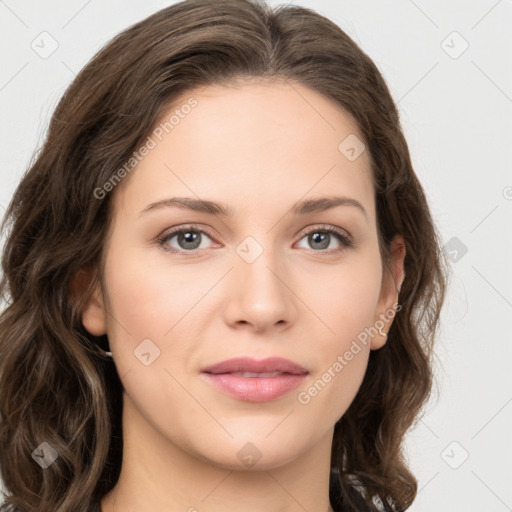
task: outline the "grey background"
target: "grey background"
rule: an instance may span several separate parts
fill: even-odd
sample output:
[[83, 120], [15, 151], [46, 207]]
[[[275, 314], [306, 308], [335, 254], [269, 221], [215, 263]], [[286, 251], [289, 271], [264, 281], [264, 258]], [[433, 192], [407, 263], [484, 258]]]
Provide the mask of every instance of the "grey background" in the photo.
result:
[[[358, 1], [296, 0], [293, 4], [312, 8], [336, 22], [371, 56], [384, 75], [397, 102], [416, 171], [426, 191], [432, 211], [451, 256], [454, 274], [442, 319], [436, 371], [439, 389], [426, 408], [425, 415], [407, 437], [407, 450], [413, 471], [419, 479], [419, 493], [411, 512], [502, 512], [512, 509], [512, 392], [510, 326], [512, 315], [512, 245], [510, 225], [512, 209], [512, 73], [511, 68], [512, 0], [453, 1], [427, 0]], [[2, 215], [35, 149], [41, 145], [50, 115], [68, 84], [99, 48], [122, 29], [175, 1], [80, 0], [56, 1], [0, 0], [0, 126], [0, 211]], [[54, 39], [59, 45], [53, 54], [43, 59], [30, 45], [43, 47], [49, 50]], [[51, 36], [39, 35], [46, 30]]]

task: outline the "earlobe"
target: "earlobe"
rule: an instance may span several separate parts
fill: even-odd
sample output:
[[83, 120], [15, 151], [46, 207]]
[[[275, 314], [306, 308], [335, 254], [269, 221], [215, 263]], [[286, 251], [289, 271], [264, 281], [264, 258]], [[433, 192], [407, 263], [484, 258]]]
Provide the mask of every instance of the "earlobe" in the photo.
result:
[[89, 333], [95, 336], [100, 336], [107, 333], [106, 316], [102, 294], [98, 283], [92, 292], [89, 289], [92, 279], [92, 274], [90, 270], [81, 269], [76, 275], [73, 282], [71, 292], [73, 297], [76, 298], [85, 294], [89, 294], [85, 299], [82, 306], [81, 315], [82, 324]]
[[387, 341], [387, 334], [391, 327], [396, 311], [395, 305], [398, 301], [399, 291], [405, 278], [404, 263], [406, 252], [405, 243], [402, 236], [397, 233], [391, 242], [390, 246], [392, 257], [390, 264], [390, 270], [386, 269], [384, 273], [381, 288], [381, 292], [375, 317], [374, 325], [378, 333], [372, 337], [370, 345], [372, 350], [377, 350], [383, 347]]
[[98, 295], [96, 289], [94, 294], [89, 298], [84, 307], [82, 315], [82, 322], [87, 331], [96, 336], [107, 334], [105, 313], [102, 300]]

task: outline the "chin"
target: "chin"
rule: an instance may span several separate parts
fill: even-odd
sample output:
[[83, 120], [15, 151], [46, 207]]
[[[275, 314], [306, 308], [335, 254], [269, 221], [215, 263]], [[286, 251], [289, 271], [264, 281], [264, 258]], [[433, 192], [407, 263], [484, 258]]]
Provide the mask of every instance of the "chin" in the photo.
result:
[[[223, 442], [219, 440], [212, 440], [210, 445], [201, 448], [196, 445], [195, 456], [215, 466], [229, 470], [242, 471], [263, 471], [276, 469], [288, 464], [298, 457], [301, 452], [307, 450], [307, 445], [299, 442], [297, 436], [292, 435], [288, 432], [281, 436], [272, 434], [267, 438], [268, 432], [257, 435], [247, 433], [240, 438], [236, 437]], [[312, 448], [314, 443], [310, 443]]]

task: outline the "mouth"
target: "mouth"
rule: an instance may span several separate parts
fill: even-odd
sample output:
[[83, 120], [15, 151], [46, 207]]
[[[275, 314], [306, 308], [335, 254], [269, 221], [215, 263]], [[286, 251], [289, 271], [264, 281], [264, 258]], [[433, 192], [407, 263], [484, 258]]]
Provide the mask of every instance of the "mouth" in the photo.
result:
[[308, 373], [307, 369], [301, 365], [290, 360], [278, 357], [272, 357], [259, 360], [247, 357], [239, 357], [231, 359], [203, 368], [201, 371], [205, 373], [216, 374], [241, 374], [243, 373], [255, 375], [246, 375], [250, 377], [269, 374], [286, 374], [299, 375]]
[[251, 402], [265, 402], [274, 400], [285, 395], [300, 385], [309, 373], [307, 369], [292, 361], [281, 358], [269, 358], [261, 360], [257, 360], [250, 358], [234, 358], [202, 369], [201, 376], [216, 389], [221, 392], [239, 400]]

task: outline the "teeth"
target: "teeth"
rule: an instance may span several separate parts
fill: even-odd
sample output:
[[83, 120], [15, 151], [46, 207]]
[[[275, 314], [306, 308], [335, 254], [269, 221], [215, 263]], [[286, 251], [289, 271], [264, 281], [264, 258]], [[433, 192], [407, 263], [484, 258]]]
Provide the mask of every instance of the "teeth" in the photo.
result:
[[276, 371], [272, 372], [257, 373], [251, 372], [231, 372], [232, 375], [235, 375], [243, 377], [259, 378], [266, 377], [272, 377], [277, 376], [282, 374], [282, 372]]

